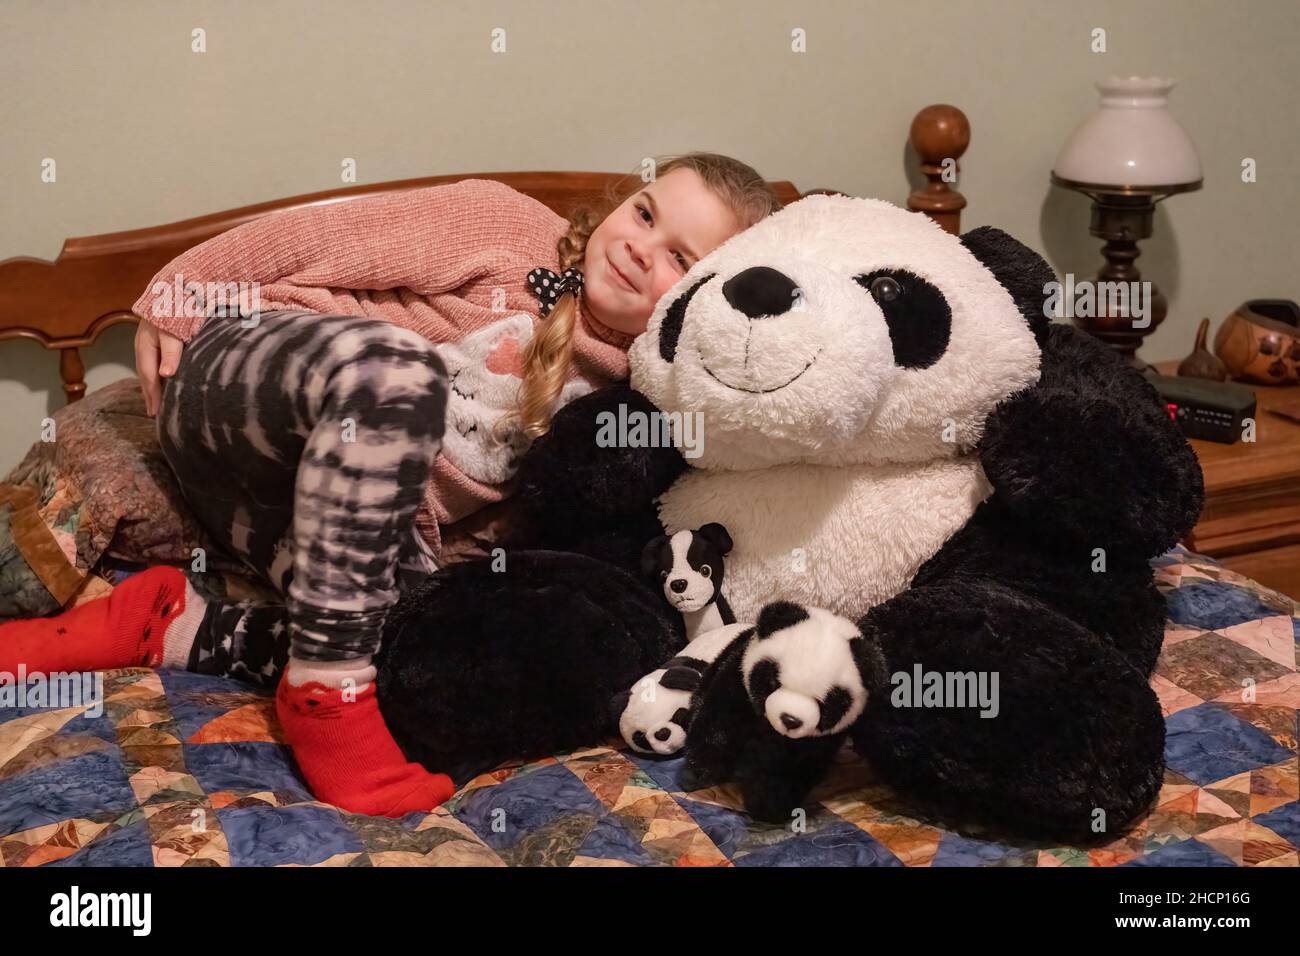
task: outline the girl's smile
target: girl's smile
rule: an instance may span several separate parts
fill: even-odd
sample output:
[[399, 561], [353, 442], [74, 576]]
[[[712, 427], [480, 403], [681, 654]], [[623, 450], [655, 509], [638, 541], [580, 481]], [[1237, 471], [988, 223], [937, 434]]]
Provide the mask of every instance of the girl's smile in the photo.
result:
[[611, 270], [619, 282], [628, 290], [634, 293], [638, 291], [634, 285], [628, 280], [627, 276], [623, 274], [613, 262], [612, 258], [607, 256], [606, 260]]

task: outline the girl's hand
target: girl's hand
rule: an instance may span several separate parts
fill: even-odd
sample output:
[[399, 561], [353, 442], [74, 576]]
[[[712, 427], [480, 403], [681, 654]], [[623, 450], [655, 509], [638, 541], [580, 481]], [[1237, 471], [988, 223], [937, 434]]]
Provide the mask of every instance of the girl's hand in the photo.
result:
[[148, 321], [140, 320], [134, 342], [136, 367], [145, 401], [147, 414], [154, 418], [160, 409], [162, 386], [161, 377], [169, 377], [175, 373], [184, 344], [182, 340], [158, 328]]

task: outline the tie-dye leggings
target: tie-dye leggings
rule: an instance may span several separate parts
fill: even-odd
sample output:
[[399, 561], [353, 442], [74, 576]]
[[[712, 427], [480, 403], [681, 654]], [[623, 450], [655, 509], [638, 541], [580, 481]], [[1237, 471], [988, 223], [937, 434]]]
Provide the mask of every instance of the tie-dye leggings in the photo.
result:
[[165, 382], [158, 427], [163, 452], [192, 511], [216, 540], [286, 599], [282, 602], [210, 602], [190, 656], [188, 669], [274, 686], [290, 656], [298, 660], [333, 661], [360, 658], [378, 650], [382, 622], [403, 587], [436, 568], [434, 557], [413, 523], [427, 476], [442, 442], [448, 385], [445, 368], [429, 341], [413, 332], [377, 319], [296, 311], [270, 311], [254, 319], [219, 315], [208, 318], [183, 350], [176, 373]]

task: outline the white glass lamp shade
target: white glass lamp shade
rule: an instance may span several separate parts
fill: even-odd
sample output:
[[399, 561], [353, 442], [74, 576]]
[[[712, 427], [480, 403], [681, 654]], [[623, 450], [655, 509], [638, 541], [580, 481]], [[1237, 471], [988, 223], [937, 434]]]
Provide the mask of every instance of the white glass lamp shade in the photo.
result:
[[1162, 77], [1125, 77], [1113, 77], [1095, 84], [1101, 94], [1101, 106], [1073, 131], [1058, 154], [1053, 169], [1053, 176], [1071, 185], [1119, 187], [1141, 191], [1159, 191], [1167, 187], [1187, 186], [1203, 179], [1198, 153], [1186, 132], [1167, 110], [1167, 97], [1176, 81]]

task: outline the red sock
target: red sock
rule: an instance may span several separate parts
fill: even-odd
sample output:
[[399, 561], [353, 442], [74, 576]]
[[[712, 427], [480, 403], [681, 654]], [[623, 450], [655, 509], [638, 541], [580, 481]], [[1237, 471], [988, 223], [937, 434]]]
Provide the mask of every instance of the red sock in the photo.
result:
[[277, 713], [295, 757], [315, 797], [354, 813], [394, 817], [415, 811], [428, 812], [451, 797], [456, 788], [448, 775], [431, 773], [418, 763], [409, 762], [389, 732], [378, 705], [374, 681], [350, 695], [356, 699], [345, 700], [342, 690], [313, 680], [295, 687], [285, 675], [279, 682], [276, 698]]
[[16, 672], [21, 664], [30, 672], [96, 670], [132, 666], [157, 667], [164, 659], [164, 641], [169, 627], [186, 611], [186, 581], [182, 572], [171, 566], [154, 566], [116, 585], [110, 594], [54, 616], [17, 620], [0, 625], [0, 671]]

